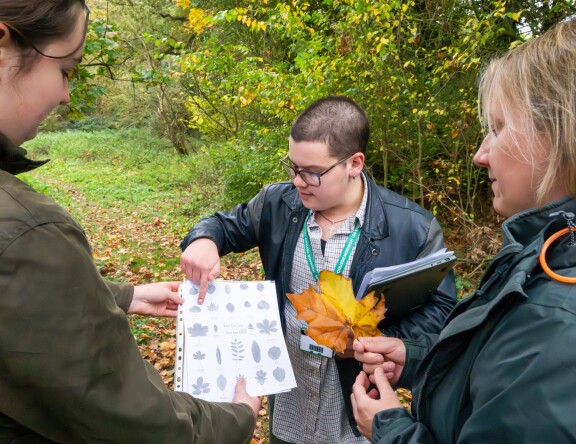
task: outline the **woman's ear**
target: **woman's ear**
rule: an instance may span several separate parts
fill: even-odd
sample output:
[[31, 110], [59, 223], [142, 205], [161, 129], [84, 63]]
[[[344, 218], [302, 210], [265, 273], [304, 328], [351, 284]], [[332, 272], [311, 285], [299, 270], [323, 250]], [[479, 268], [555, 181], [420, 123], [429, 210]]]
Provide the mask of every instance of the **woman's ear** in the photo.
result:
[[10, 31], [9, 29], [4, 23], [0, 22], [0, 49], [4, 48], [8, 44], [12, 43], [11, 40]]
[[3, 41], [5, 37], [9, 40], [9, 32], [8, 28], [4, 23], [0, 22], [0, 41]]
[[9, 29], [4, 23], [0, 22], [0, 81], [3, 81], [5, 76], [6, 71], [3, 69], [8, 67], [10, 63], [9, 59], [14, 48], [14, 44], [11, 39], [11, 35]]

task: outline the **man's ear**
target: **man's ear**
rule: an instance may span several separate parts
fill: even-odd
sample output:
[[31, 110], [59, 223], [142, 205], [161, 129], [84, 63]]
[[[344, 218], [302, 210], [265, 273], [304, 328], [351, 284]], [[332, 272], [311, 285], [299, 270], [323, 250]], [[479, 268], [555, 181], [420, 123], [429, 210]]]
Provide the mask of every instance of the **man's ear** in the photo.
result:
[[365, 159], [364, 153], [358, 152], [351, 157], [352, 163], [351, 168], [351, 172], [352, 176], [358, 176], [362, 171], [364, 165]]

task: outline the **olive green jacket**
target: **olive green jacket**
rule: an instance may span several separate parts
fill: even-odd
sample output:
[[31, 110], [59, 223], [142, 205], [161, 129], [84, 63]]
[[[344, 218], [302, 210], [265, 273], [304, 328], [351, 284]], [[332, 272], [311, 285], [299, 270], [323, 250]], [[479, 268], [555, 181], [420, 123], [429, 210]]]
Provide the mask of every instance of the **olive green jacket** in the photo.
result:
[[112, 283], [102, 278], [92, 260], [87, 238], [78, 223], [52, 200], [36, 192], [13, 175], [33, 168], [43, 162], [27, 161], [24, 150], [13, 146], [0, 134], [0, 444], [14, 442], [28, 435], [45, 437], [47, 442], [78, 443], [249, 443], [255, 426], [255, 419], [250, 407], [244, 404], [211, 403], [196, 399], [186, 393], [168, 391], [157, 371], [141, 357], [125, 315], [133, 297], [132, 285]]

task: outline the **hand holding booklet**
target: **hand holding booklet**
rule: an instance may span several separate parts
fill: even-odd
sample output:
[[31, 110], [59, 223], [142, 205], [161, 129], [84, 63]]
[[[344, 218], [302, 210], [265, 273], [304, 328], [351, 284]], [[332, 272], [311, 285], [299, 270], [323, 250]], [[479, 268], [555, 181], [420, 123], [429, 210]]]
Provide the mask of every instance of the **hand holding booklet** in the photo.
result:
[[411, 262], [388, 267], [377, 268], [369, 272], [364, 276], [357, 294], [357, 300], [362, 298], [369, 293], [375, 291], [377, 296], [383, 294], [387, 310], [384, 325], [397, 322], [421, 306], [427, 303], [456, 261], [456, 257], [452, 251], [448, 251], [444, 248], [428, 256], [417, 259]]

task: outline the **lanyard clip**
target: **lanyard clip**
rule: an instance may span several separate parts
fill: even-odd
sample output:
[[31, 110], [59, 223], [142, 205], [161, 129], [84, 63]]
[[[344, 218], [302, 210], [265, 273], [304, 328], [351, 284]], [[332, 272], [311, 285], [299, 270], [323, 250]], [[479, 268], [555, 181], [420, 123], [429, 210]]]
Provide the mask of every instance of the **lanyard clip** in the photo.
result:
[[576, 228], [576, 224], [574, 220], [576, 216], [573, 212], [559, 211], [550, 214], [550, 217], [555, 217], [561, 215], [565, 219], [570, 237], [568, 244], [569, 247], [572, 247], [576, 246], [576, 238], [575, 234]]
[[560, 215], [566, 220], [567, 228], [562, 229], [552, 235], [543, 243], [541, 251], [539, 255], [539, 261], [545, 273], [551, 278], [560, 282], [571, 284], [576, 284], [576, 277], [563, 276], [558, 274], [551, 270], [546, 261], [546, 253], [548, 248], [555, 240], [568, 233], [570, 236], [570, 240], [568, 244], [571, 247], [576, 245], [574, 231], [576, 231], [576, 225], [574, 222], [575, 214], [571, 212], [559, 211], [550, 214], [550, 217], [554, 217]]

